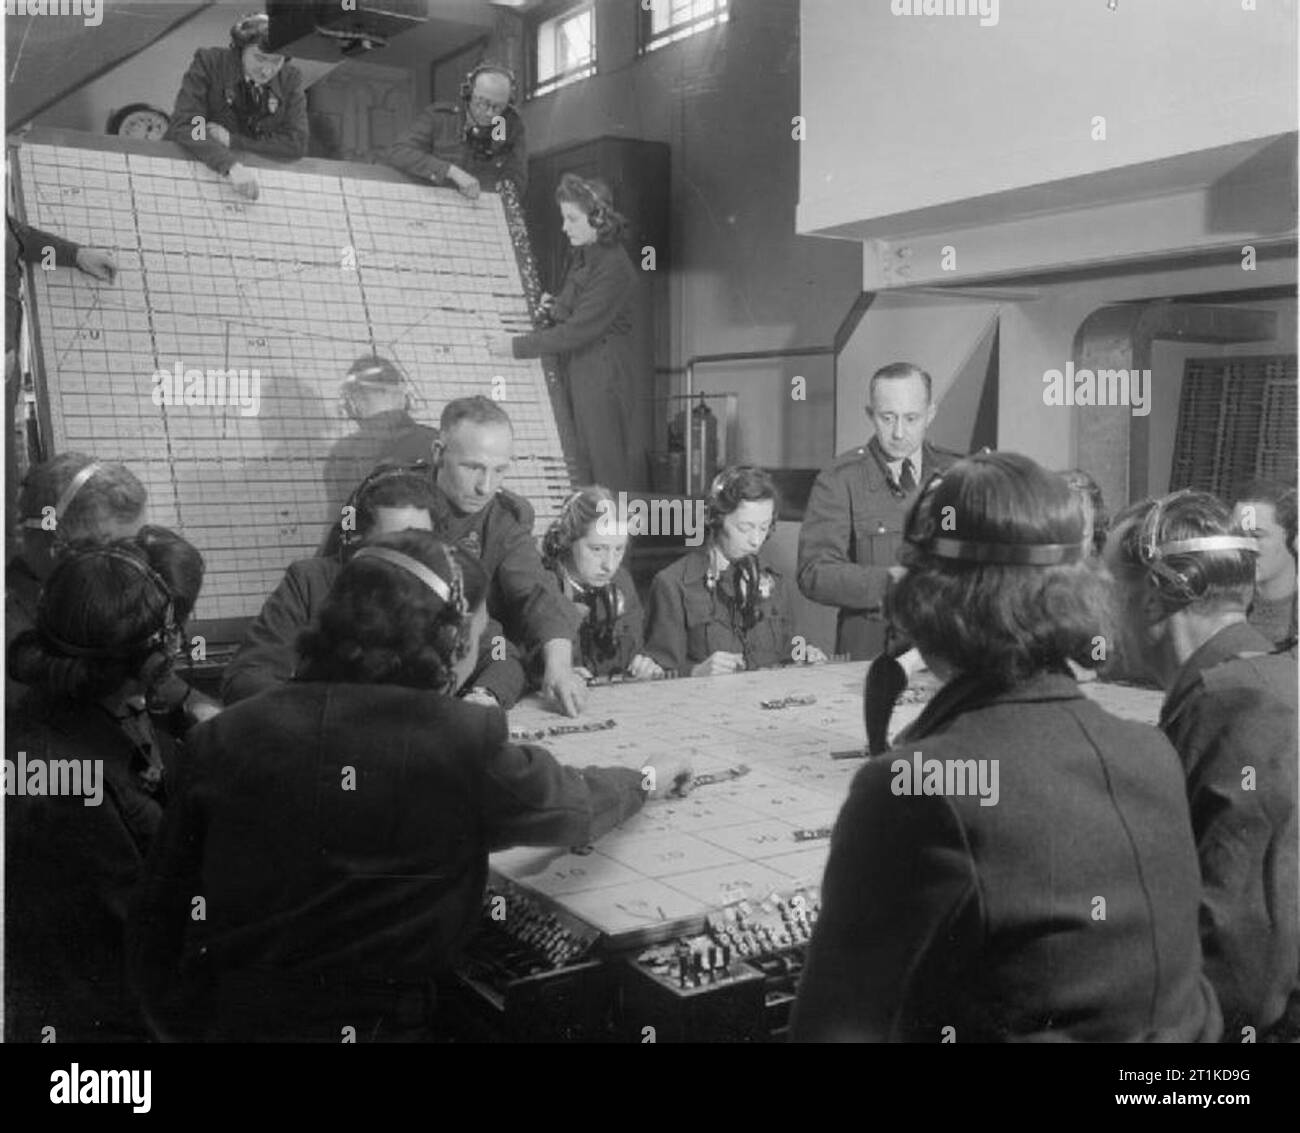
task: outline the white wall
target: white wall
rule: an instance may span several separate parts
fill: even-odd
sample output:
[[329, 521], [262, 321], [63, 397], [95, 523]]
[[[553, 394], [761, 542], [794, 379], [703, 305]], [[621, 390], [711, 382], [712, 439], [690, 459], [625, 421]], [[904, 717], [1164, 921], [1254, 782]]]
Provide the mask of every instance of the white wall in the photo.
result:
[[[999, 5], [997, 25], [984, 27], [972, 16], [894, 16], [887, 0], [807, 0], [802, 4], [803, 112], [809, 133], [802, 147], [801, 209], [818, 218], [815, 227], [888, 215], [1295, 130], [1296, 6], [1293, 0], [1260, 0], [1250, 11], [1234, 0], [1120, 0], [1113, 12], [1103, 0], [1009, 0]], [[1092, 118], [1101, 114], [1108, 122], [1105, 142], [1091, 140]]]
[[[951, 385], [998, 317], [997, 304], [973, 299], [901, 292], [878, 293], [840, 357], [836, 399], [835, 452], [842, 452], [865, 442], [871, 431], [864, 412], [870, 375], [882, 366], [895, 361], [913, 362], [932, 375], [934, 398], [940, 409], [930, 435], [937, 443], [960, 448], [962, 436], [969, 437], [977, 406], [965, 398], [957, 414], [943, 403]], [[829, 452], [821, 463], [829, 463]]]

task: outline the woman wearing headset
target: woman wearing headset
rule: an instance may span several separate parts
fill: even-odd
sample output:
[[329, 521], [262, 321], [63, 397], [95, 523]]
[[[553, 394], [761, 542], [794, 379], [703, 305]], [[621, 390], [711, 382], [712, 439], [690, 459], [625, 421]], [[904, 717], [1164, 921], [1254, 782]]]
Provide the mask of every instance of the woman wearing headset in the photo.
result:
[[886, 756], [868, 762], [857, 776], [835, 826], [822, 889], [822, 906], [791, 1021], [795, 1040], [932, 1042], [1085, 1041], [1217, 1041], [1223, 1023], [1214, 994], [1203, 974], [1198, 929], [1199, 874], [1176, 752], [1154, 728], [1112, 716], [1082, 694], [1066, 662], [1096, 666], [1093, 641], [1110, 633], [1109, 576], [1091, 556], [1082, 503], [1061, 478], [1017, 453], [987, 453], [960, 460], [922, 491], [905, 526], [902, 576], [891, 596], [892, 615], [945, 684]]
[[705, 677], [777, 665], [788, 661], [824, 662], [828, 659], [820, 649], [795, 639], [788, 585], [783, 575], [759, 560], [758, 553], [770, 536], [776, 517], [776, 488], [767, 472], [752, 466], [733, 466], [715, 477], [706, 504], [707, 535], [703, 544], [655, 575], [650, 592], [645, 653], [658, 665], [677, 674]]
[[10, 676], [30, 687], [7, 724], [7, 749], [6, 840], [6, 1041], [141, 1041], [148, 1035], [125, 980], [123, 936], [128, 902], [161, 817], [166, 770], [172, 770], [175, 748], [165, 729], [153, 727], [143, 700], [168, 679], [201, 573], [201, 557], [187, 542], [170, 532], [145, 527], [136, 537], [99, 545], [73, 544], [50, 573], [39, 600], [34, 627], [16, 636], [9, 649]]
[[[131, 959], [151, 1024], [163, 1038], [250, 1041], [340, 1041], [350, 1027], [357, 1040], [429, 1038], [433, 978], [448, 967], [479, 921], [490, 851], [518, 844], [568, 846], [589, 843], [643, 805], [642, 772], [626, 768], [563, 768], [544, 748], [509, 743], [505, 715], [497, 708], [466, 703], [451, 696], [473, 668], [485, 618], [486, 575], [476, 559], [425, 531], [409, 530], [371, 540], [344, 565], [314, 626], [300, 639], [304, 666], [295, 680], [235, 705], [196, 731], [146, 873], [132, 932]], [[195, 894], [204, 898], [204, 918], [192, 916]]]
[[627, 675], [634, 679], [661, 677], [664, 671], [643, 653], [643, 610], [632, 579], [622, 563], [628, 540], [627, 525], [620, 525], [614, 498], [607, 488], [597, 485], [573, 492], [543, 538], [542, 559], [555, 578], [561, 594], [572, 602], [581, 621], [574, 635], [574, 663], [586, 679]]
[[564, 174], [555, 195], [573, 251], [561, 289], [555, 297], [543, 296], [543, 316], [550, 325], [525, 335], [493, 342], [493, 353], [524, 359], [556, 354], [561, 358], [579, 450], [579, 465], [591, 481], [622, 488], [641, 478], [641, 470], [628, 467], [630, 431], [625, 404], [635, 366], [633, 334], [639, 276], [620, 240], [628, 221], [613, 208], [611, 193], [603, 181]]

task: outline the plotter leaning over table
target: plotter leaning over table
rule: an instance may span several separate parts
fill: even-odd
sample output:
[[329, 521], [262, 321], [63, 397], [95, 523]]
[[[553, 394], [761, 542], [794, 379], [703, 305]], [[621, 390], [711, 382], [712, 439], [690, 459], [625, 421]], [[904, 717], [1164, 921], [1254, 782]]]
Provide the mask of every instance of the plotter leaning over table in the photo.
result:
[[956, 462], [922, 492], [905, 527], [904, 575], [893, 594], [893, 614], [945, 685], [888, 754], [858, 773], [836, 825], [822, 889], [822, 906], [791, 1028], [796, 1039], [843, 1041], [1215, 1041], [1222, 1027], [1218, 1004], [1204, 976], [1198, 931], [1199, 873], [1176, 755], [1155, 729], [1117, 719], [1086, 698], [1067, 668], [1070, 659], [1089, 666], [1092, 640], [1108, 631], [1108, 576], [1087, 558], [1083, 507], [1062, 480], [1019, 454], [987, 453]]
[[[162, 1038], [337, 1041], [347, 1026], [362, 1040], [429, 1037], [432, 978], [448, 966], [477, 922], [491, 849], [519, 844], [569, 846], [596, 838], [642, 807], [644, 774], [639, 768], [563, 769], [544, 748], [509, 743], [502, 710], [458, 701], [451, 695], [471, 674], [483, 626], [489, 577], [474, 557], [425, 531], [407, 530], [368, 543], [345, 564], [314, 627], [303, 639], [304, 668], [298, 679], [239, 703], [193, 732], [192, 745], [142, 883], [130, 952], [151, 1024]], [[193, 921], [190, 907], [195, 893], [204, 894], [207, 919]], [[667, 767], [658, 780], [664, 788], [679, 782]]]

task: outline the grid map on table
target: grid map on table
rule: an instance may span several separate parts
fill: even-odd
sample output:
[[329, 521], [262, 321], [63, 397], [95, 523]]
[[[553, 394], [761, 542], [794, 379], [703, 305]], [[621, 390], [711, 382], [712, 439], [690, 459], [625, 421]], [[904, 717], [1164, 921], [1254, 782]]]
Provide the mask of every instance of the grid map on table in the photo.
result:
[[[31, 225], [113, 253], [119, 269], [115, 284], [100, 283], [77, 271], [32, 271], [32, 294], [54, 452], [76, 450], [126, 462], [150, 490], [150, 521], [180, 530], [207, 558], [207, 575], [196, 618], [254, 616], [290, 561], [314, 553], [335, 514], [322, 473], [331, 447], [353, 430], [341, 410], [340, 389], [350, 364], [371, 351], [392, 359], [411, 380], [415, 419], [434, 426], [445, 401], [469, 394], [499, 393], [515, 427], [517, 462], [506, 486], [531, 500], [540, 532], [557, 514], [570, 485], [541, 363], [490, 358], [487, 335], [531, 330], [520, 271], [500, 197], [488, 193], [471, 203], [453, 190], [281, 169], [258, 169], [261, 199], [247, 203], [213, 172], [189, 160], [28, 143], [17, 151], [25, 218]], [[172, 371], [258, 369], [261, 410], [246, 416], [239, 405], [154, 405], [155, 371]]]
[[[832, 826], [863, 759], [833, 759], [830, 754], [864, 747], [862, 699], [865, 661], [754, 672], [725, 677], [628, 684], [591, 689], [582, 721], [616, 720], [615, 728], [535, 740], [567, 765], [654, 766], [661, 775], [684, 763], [698, 776], [748, 764], [748, 775], [703, 786], [678, 802], [653, 802], [582, 854], [559, 849], [518, 848], [491, 855], [495, 873], [544, 896], [606, 935], [612, 943], [656, 939], [698, 929], [705, 914], [740, 898], [761, 900], [773, 892], [820, 883], [830, 845], [827, 837], [795, 838]], [[1154, 724], [1159, 712], [1161, 693], [1092, 681], [1080, 688], [1114, 714]], [[535, 730], [572, 724], [529, 699], [508, 714], [511, 729]], [[924, 708], [924, 702], [899, 703], [891, 719], [891, 736], [910, 724]], [[815, 695], [811, 705], [763, 710], [762, 701]]]

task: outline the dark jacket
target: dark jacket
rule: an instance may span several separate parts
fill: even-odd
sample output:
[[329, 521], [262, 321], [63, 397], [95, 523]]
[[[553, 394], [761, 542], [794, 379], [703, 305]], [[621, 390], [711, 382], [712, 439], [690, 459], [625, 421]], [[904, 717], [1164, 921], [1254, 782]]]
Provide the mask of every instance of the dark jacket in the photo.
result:
[[7, 724], [6, 759], [14, 762], [16, 773], [21, 752], [33, 768], [35, 760], [102, 761], [102, 802], [87, 807], [84, 797], [5, 794], [5, 1040], [35, 1043], [48, 1040], [47, 1026], [56, 1042], [135, 1042], [147, 1039], [147, 1031], [126, 979], [124, 941], [127, 907], [162, 814], [158, 764], [174, 765], [174, 748], [166, 735], [156, 735], [159, 748], [147, 761], [102, 709], [87, 705], [48, 706], [30, 691]]
[[[531, 533], [534, 512], [525, 499], [503, 490], [479, 512], [460, 516], [441, 491], [435, 488], [434, 533], [477, 557], [490, 578], [487, 611], [500, 627], [489, 625], [481, 647], [482, 665], [473, 682], [493, 692], [504, 708], [513, 705], [524, 690], [524, 675], [518, 649], [508, 649], [506, 658], [492, 656], [491, 641], [497, 634], [530, 650], [553, 638], [569, 639], [574, 625], [569, 610], [543, 566]], [[222, 697], [228, 705], [289, 679], [297, 665], [296, 641], [323, 603], [340, 569], [337, 557], [320, 556], [293, 563], [248, 630], [245, 641], [223, 673]]]
[[[250, 625], [242, 644], [222, 673], [222, 701], [230, 705], [291, 680], [299, 664], [297, 637], [314, 622], [342, 568], [337, 557], [318, 556], [293, 562], [275, 591], [268, 598], [257, 618]], [[498, 622], [489, 619], [479, 646], [480, 663], [467, 687], [480, 686], [492, 693], [504, 709], [513, 706], [524, 693], [526, 682], [520, 651], [507, 643], [503, 656], [495, 638], [504, 635]]]
[[334, 444], [326, 462], [323, 476], [332, 520], [336, 522], [341, 509], [358, 485], [382, 463], [410, 464], [420, 460], [430, 464], [433, 459], [433, 444], [437, 437], [437, 429], [417, 423], [405, 409], [394, 409], [369, 416], [357, 423], [355, 431]]
[[1297, 604], [1300, 594], [1293, 594], [1290, 599], [1285, 599], [1279, 602], [1272, 602], [1257, 596], [1248, 611], [1248, 623], [1271, 642], [1273, 648], [1288, 651], [1292, 657], [1296, 657], [1297, 639]]
[[447, 184], [447, 169], [454, 165], [478, 179], [483, 189], [494, 190], [502, 180], [512, 180], [522, 195], [527, 185], [527, 154], [526, 131], [523, 120], [511, 106], [504, 111], [505, 138], [491, 143], [489, 152], [477, 150], [466, 137], [467, 113], [464, 103], [436, 103], [427, 107], [388, 151], [385, 160], [390, 166], [421, 180]]
[[764, 563], [762, 570], [772, 593], [758, 602], [756, 623], [746, 630], [732, 601], [732, 582], [729, 570], [710, 584], [710, 554], [708, 541], [660, 571], [653, 580], [648, 599], [645, 653], [661, 666], [687, 677], [693, 667], [718, 651], [743, 654], [747, 669], [768, 667], [790, 661], [794, 652], [793, 629], [786, 579], [778, 572]]
[[75, 267], [79, 244], [25, 224], [7, 214], [5, 307], [6, 311], [5, 338], [5, 351], [16, 350], [22, 317], [22, 304], [19, 292], [25, 264], [42, 264], [46, 248], [52, 249], [54, 267]]
[[[176, 99], [166, 138], [179, 144], [214, 171], [226, 174], [245, 152], [284, 161], [298, 160], [306, 155], [309, 139], [307, 108], [300, 72], [287, 61], [267, 86], [267, 102], [264, 109], [254, 106], [246, 93], [241, 52], [233, 48], [212, 47], [197, 50]], [[229, 148], [207, 137], [200, 141], [193, 138], [195, 117], [201, 118], [206, 126], [218, 124], [230, 132]]]
[[[133, 922], [131, 957], [153, 1020], [166, 1035], [180, 1037], [338, 1040], [347, 1025], [364, 1041], [389, 1021], [375, 1014], [374, 987], [417, 987], [448, 967], [480, 919], [489, 851], [517, 845], [586, 845], [642, 806], [639, 771], [563, 768], [544, 748], [509, 744], [504, 713], [418, 690], [394, 686], [295, 681], [231, 708], [193, 731], [192, 746], [149, 862]], [[205, 920], [191, 919], [195, 894], [206, 900]]]
[[[5, 655], [8, 656], [9, 647], [19, 634], [35, 626], [41, 586], [41, 582], [30, 569], [22, 556], [16, 556], [7, 563], [5, 579], [5, 614], [4, 625]], [[14, 711], [27, 692], [28, 686], [14, 680], [6, 666], [6, 712]]]
[[1270, 653], [1271, 643], [1244, 622], [1221, 630], [1188, 659], [1166, 696], [1159, 725], [1178, 752], [1183, 766], [1204, 891], [1200, 930], [1207, 974], [1215, 987], [1225, 1017], [1225, 1041], [1242, 1042], [1241, 1028], [1251, 1025], [1259, 1036], [1282, 1016], [1289, 993], [1296, 989], [1300, 947], [1297, 901], [1297, 665], [1289, 655]]
[[[559, 566], [549, 568], [559, 592], [572, 605], [575, 618], [580, 620], [571, 637], [573, 644], [573, 665], [585, 667], [595, 678], [625, 673], [634, 658], [643, 651], [643, 630], [644, 612], [632, 579], [626, 568], [620, 565], [609, 585], [618, 595], [591, 594], [597, 609], [604, 618], [607, 604], [621, 603], [622, 613], [615, 613], [610, 622], [593, 623], [591, 606], [575, 594], [570, 581]], [[543, 660], [538, 651], [531, 660], [530, 670], [537, 676], [541, 676]]]
[[[1222, 1024], [1212, 989], [1202, 974], [1197, 925], [1200, 879], [1176, 753], [1154, 728], [1115, 718], [1083, 696], [1071, 676], [1045, 674], [1011, 691], [992, 695], [967, 678], [942, 688], [891, 753], [871, 761], [858, 773], [834, 829], [822, 893], [822, 907], [791, 1022], [797, 1040], [939, 1041], [984, 1041], [1215, 1041]], [[917, 751], [927, 760], [998, 760], [997, 805], [983, 806], [978, 795], [905, 795], [893, 762]]]
[[[896, 564], [904, 521], [916, 498], [916, 492], [905, 493], [891, 482], [885, 454], [874, 436], [869, 443], [841, 456], [817, 477], [810, 496], [799, 536], [797, 582], [802, 594], [814, 601], [838, 608], [836, 653], [848, 654], [855, 660], [870, 658], [882, 650], [885, 623], [882, 612], [889, 583], [888, 568]], [[918, 490], [933, 472], [943, 470], [961, 458], [961, 454], [923, 443]]]
[[616, 487], [640, 480], [641, 473], [628, 467], [631, 431], [625, 403], [639, 392], [646, 397], [650, 392], [638, 378], [645, 371], [645, 360], [638, 357], [634, 334], [639, 276], [622, 245], [593, 244], [573, 250], [565, 278], [552, 309], [553, 326], [513, 338], [513, 351], [516, 358], [535, 358], [544, 355], [558, 355], [567, 381], [567, 393], [583, 459], [592, 481]]

